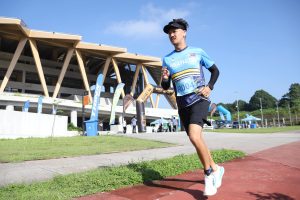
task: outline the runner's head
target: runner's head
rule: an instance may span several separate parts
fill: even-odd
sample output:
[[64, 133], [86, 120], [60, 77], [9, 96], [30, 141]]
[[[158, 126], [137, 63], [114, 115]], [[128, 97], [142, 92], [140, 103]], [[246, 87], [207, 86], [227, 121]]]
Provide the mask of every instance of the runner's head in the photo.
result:
[[169, 31], [172, 29], [181, 29], [187, 31], [188, 26], [189, 26], [187, 22], [188, 21], [183, 20], [185, 19], [180, 18], [178, 19], [174, 19], [166, 25], [164, 26], [163, 31], [167, 34], [169, 34]]
[[166, 25], [164, 26], [163, 31], [170, 36], [169, 37], [169, 38], [172, 44], [176, 46], [184, 42], [185, 44], [186, 32], [188, 27], [188, 23], [183, 19], [179, 18], [181, 19], [174, 19]]

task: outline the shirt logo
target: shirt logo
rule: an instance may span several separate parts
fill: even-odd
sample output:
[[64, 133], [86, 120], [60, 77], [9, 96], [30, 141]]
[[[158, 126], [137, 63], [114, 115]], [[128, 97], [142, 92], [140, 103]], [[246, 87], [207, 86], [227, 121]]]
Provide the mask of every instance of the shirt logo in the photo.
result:
[[190, 65], [196, 65], [197, 67], [197, 57], [195, 56], [190, 57], [190, 55], [188, 58], [176, 60], [174, 59], [175, 60], [171, 60], [170, 66], [173, 68], [176, 68], [187, 64]]
[[196, 54], [194, 53], [190, 53], [189, 56], [191, 58], [196, 57]]

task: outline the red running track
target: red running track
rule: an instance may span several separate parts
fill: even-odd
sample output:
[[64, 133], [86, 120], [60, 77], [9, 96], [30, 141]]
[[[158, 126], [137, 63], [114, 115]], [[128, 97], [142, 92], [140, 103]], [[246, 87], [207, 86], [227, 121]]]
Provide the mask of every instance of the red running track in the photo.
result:
[[78, 198], [80, 200], [199, 200], [203, 199], [220, 200], [243, 200], [247, 199], [254, 200], [295, 200], [300, 199], [300, 142], [295, 142], [269, 149], [247, 156], [244, 158], [231, 161], [222, 164], [225, 168], [225, 174], [223, 178], [223, 182], [216, 195], [206, 198], [203, 194], [204, 187], [203, 170], [198, 170], [167, 178], [163, 180], [141, 185], [119, 189], [114, 191], [95, 194]]

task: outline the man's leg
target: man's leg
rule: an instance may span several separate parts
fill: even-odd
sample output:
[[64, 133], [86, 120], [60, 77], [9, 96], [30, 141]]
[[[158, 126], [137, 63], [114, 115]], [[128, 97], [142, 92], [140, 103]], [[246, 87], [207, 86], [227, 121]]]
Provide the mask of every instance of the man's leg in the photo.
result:
[[203, 137], [202, 128], [200, 125], [194, 124], [189, 124], [189, 138], [196, 150], [199, 158], [204, 167], [205, 170], [208, 170], [210, 167], [214, 170], [212, 171], [216, 171], [216, 165], [212, 158], [208, 149], [206, 145]]
[[224, 174], [224, 167], [216, 165], [212, 158], [210, 152], [205, 143], [202, 131], [202, 127], [196, 124], [190, 124], [189, 127], [189, 137], [196, 150], [200, 160], [204, 167], [205, 173], [205, 186], [204, 195], [214, 195], [217, 191], [216, 187], [217, 188], [221, 187], [222, 182], [222, 178]]
[[217, 191], [216, 179], [214, 175], [213, 176], [214, 167], [216, 170], [216, 165], [213, 161], [211, 157], [208, 149], [204, 141], [204, 139], [202, 133], [202, 128], [200, 125], [196, 124], [189, 124], [189, 129], [188, 127], [189, 138], [196, 150], [199, 158], [201, 161], [204, 167], [204, 173], [205, 175], [204, 180], [205, 182], [204, 195], [207, 196], [215, 195]]

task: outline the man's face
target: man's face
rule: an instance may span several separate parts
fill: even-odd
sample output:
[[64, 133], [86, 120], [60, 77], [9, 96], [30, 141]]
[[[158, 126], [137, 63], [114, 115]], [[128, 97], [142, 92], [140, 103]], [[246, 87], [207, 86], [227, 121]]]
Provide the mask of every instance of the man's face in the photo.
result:
[[186, 31], [182, 29], [177, 29], [173, 28], [175, 29], [170, 29], [168, 33], [169, 37], [170, 40], [173, 45], [176, 45], [181, 43], [185, 41]]

